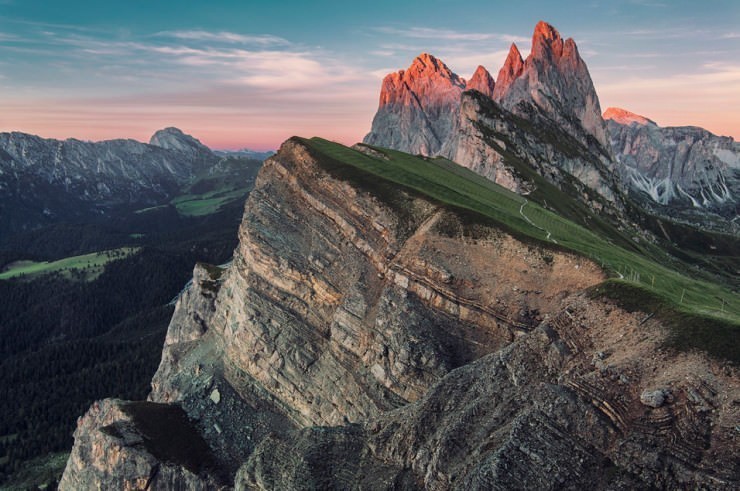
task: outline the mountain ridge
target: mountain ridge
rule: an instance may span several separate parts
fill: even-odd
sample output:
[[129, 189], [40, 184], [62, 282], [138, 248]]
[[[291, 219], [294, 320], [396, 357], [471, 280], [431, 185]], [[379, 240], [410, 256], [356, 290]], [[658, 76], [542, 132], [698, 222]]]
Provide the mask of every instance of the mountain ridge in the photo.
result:
[[118, 139], [99, 142], [86, 142], [74, 139], [56, 140], [18, 132], [0, 134], [0, 188], [3, 192], [0, 198], [0, 232], [4, 234], [27, 230], [63, 220], [82, 220], [103, 219], [111, 208], [161, 204], [179, 190], [181, 186], [216, 165], [220, 159], [196, 139], [174, 128], [168, 128], [153, 134], [150, 145], [129, 139]]

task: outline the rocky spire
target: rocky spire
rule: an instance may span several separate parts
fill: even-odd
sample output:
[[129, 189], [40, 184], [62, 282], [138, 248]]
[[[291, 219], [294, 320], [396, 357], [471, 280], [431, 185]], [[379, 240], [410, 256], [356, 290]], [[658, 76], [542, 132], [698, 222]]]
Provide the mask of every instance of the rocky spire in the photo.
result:
[[495, 84], [494, 80], [488, 71], [480, 64], [466, 86], [466, 90], [476, 90], [489, 97], [492, 97], [495, 89]]
[[540, 21], [536, 26], [533, 35], [531, 57], [542, 59], [549, 57], [560, 58], [563, 54], [564, 44], [559, 32], [552, 26], [544, 21]]
[[515, 79], [517, 79], [523, 73], [524, 67], [524, 62], [518, 48], [515, 43], [512, 43], [506, 60], [499, 72], [495, 89], [493, 93], [493, 97], [495, 100], [500, 101], [503, 95], [507, 93], [509, 88]]
[[508, 109], [514, 109], [520, 101], [531, 102], [574, 136], [585, 143], [589, 135], [595, 138], [605, 149], [609, 148], [605, 127], [598, 99], [587, 66], [580, 56], [575, 42], [570, 38], [564, 41], [559, 33], [553, 26], [541, 21], [535, 28], [532, 39], [532, 51], [522, 65], [518, 50], [513, 46], [497, 81], [494, 99]]

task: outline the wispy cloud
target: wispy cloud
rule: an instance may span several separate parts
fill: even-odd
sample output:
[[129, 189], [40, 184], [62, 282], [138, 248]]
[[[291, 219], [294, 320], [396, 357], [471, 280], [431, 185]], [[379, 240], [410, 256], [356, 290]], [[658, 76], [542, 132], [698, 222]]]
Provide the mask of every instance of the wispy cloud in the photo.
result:
[[99, 75], [105, 74], [101, 67], [117, 67], [121, 73], [128, 67], [136, 67], [128, 70], [127, 80], [170, 79], [179, 86], [193, 85], [194, 81], [217, 84], [230, 83], [281, 90], [317, 87], [360, 80], [364, 72], [357, 67], [336, 60], [329, 53], [317, 48], [298, 46], [283, 38], [269, 35], [252, 35], [221, 31], [192, 30], [163, 32], [137, 39], [114, 41], [94, 35], [71, 32], [42, 31], [32, 47], [0, 47], [0, 51], [17, 52], [30, 50], [37, 55], [53, 56], [56, 61], [73, 60], [79, 63], [79, 68], [93, 70]]
[[181, 31], [164, 31], [157, 34], [157, 36], [184, 40], [202, 41], [235, 44], [267, 46], [287, 46], [291, 44], [289, 41], [281, 37], [270, 35], [247, 35], [224, 31], [213, 32], [202, 30], [183, 30]]
[[[114, 37], [71, 29], [33, 26], [28, 46], [21, 47], [48, 61], [43, 64], [34, 64], [27, 78], [1, 79], [4, 87], [15, 84], [15, 88], [0, 95], [4, 119], [13, 118], [13, 129], [27, 129], [50, 136], [59, 136], [58, 127], [71, 136], [97, 127], [95, 138], [129, 135], [144, 140], [148, 136], [141, 131], [152, 131], [164, 125], [197, 126], [197, 135], [210, 144], [221, 146], [241, 140], [240, 144], [275, 145], [293, 134], [331, 134], [347, 143], [354, 143], [365, 132], [377, 102], [378, 81], [366, 69], [350, 60], [344, 60], [321, 48], [298, 44], [277, 36], [204, 30], [173, 31], [137, 36], [126, 34]], [[28, 55], [17, 51], [19, 46], [0, 46], [0, 58], [21, 63]], [[356, 114], [367, 114], [366, 118], [357, 118]], [[85, 95], [82, 86], [91, 87]], [[125, 131], [139, 127], [136, 133]]]
[[504, 33], [492, 33], [466, 32], [447, 29], [441, 29], [426, 27], [413, 27], [402, 29], [382, 26], [376, 28], [377, 31], [386, 34], [415, 39], [423, 39], [445, 41], [462, 41], [477, 42], [494, 40], [508, 42], [528, 42], [530, 38]]

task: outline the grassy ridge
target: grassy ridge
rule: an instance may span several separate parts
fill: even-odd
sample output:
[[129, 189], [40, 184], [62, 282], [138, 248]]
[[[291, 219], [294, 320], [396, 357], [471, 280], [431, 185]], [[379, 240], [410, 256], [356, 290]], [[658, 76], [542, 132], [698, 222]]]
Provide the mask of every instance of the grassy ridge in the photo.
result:
[[[740, 325], [740, 298], [731, 291], [716, 284], [692, 278], [669, 267], [673, 265], [667, 256], [662, 263], [656, 262], [657, 252], [636, 244], [628, 249], [562, 217], [454, 163], [440, 159], [426, 159], [391, 150], [376, 148], [386, 158], [376, 158], [359, 151], [319, 138], [299, 140], [315, 152], [352, 168], [356, 179], [382, 178], [424, 195], [451, 208], [466, 210], [495, 221], [517, 236], [535, 240], [546, 246], [568, 249], [587, 257], [599, 264], [618, 281], [645, 289], [677, 309], [687, 313], [709, 317], [735, 326]], [[613, 236], [624, 235], [614, 229]], [[345, 168], [342, 172], [346, 176], [348, 172]]]
[[127, 257], [138, 252], [139, 248], [131, 247], [122, 248], [70, 257], [50, 262], [18, 261], [12, 264], [0, 274], [0, 280], [12, 279], [20, 276], [31, 277], [52, 273], [60, 273], [68, 279], [72, 277], [72, 271], [86, 270], [84, 275], [87, 280], [93, 279], [102, 273], [104, 266], [109, 262]]

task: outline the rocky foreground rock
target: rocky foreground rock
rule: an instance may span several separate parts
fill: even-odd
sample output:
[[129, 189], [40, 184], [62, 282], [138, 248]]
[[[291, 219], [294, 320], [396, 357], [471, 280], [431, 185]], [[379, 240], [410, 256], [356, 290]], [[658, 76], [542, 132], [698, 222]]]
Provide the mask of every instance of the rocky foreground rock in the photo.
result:
[[247, 203], [233, 262], [224, 269], [199, 264], [190, 287], [179, 299], [148, 402], [100, 401], [80, 421], [60, 489], [582, 489], [738, 489], [740, 469], [737, 459], [740, 389], [737, 368], [696, 353], [678, 353], [661, 349], [668, 328], [643, 312], [628, 312], [592, 292], [606, 278], [599, 266], [581, 257], [518, 239], [493, 226], [474, 222], [420, 196], [384, 183], [351, 179], [294, 138], [265, 163]]

